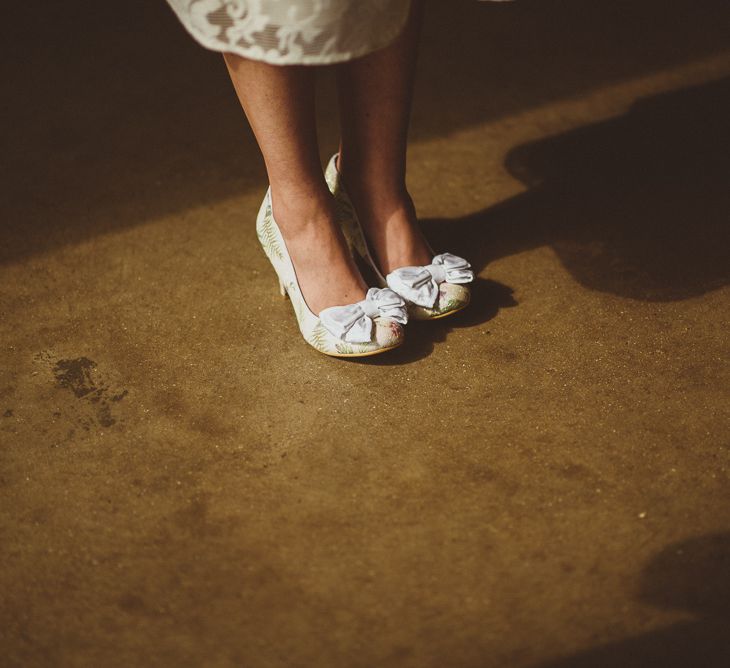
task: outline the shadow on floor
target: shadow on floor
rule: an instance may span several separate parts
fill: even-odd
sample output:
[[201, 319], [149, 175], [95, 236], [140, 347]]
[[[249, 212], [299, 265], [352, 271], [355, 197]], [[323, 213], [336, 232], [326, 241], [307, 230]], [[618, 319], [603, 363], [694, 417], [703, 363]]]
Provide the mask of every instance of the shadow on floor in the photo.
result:
[[640, 600], [650, 605], [687, 612], [695, 615], [695, 619], [614, 643], [594, 648], [569, 657], [541, 664], [540, 668], [647, 668], [651, 667], [674, 668], [725, 668], [730, 663], [730, 533], [721, 533], [689, 540], [671, 545], [655, 557], [642, 572], [639, 593]]
[[[461, 219], [424, 221], [437, 247], [454, 247], [454, 252], [468, 256], [479, 271], [491, 261], [542, 245], [550, 245], [576, 281], [590, 289], [639, 300], [666, 301], [687, 299], [724, 286], [730, 279], [730, 215], [730, 134], [726, 128], [730, 112], [730, 78], [713, 83], [639, 100], [626, 115], [513, 149], [505, 160], [508, 170], [531, 188], [524, 194]], [[488, 309], [484, 314], [474, 313], [463, 324], [490, 317]]]
[[[13, 85], [0, 110], [4, 131], [2, 177], [4, 193], [0, 215], [0, 262], [10, 261], [223, 199], [248, 190], [264, 191], [266, 178], [259, 152], [236, 101], [219, 54], [205, 51], [185, 32], [163, 0], [94, 3], [87, 0], [72, 0], [62, 3], [41, 0], [31, 3], [12, 3], [4, 18], [13, 28], [5, 38], [6, 55], [0, 63], [0, 75]], [[695, 0], [592, 3], [576, 0], [523, 0], [513, 3], [462, 2], [458, 7], [436, 0], [429, 3], [423, 41], [412, 135], [417, 141], [609, 84], [720, 53], [730, 47], [726, 29], [730, 5], [722, 0], [707, 1], [699, 12]], [[332, 152], [337, 131], [330, 96], [325, 95], [322, 107], [325, 153]]]
[[426, 322], [410, 321], [407, 330], [407, 344], [388, 354], [362, 358], [353, 358], [350, 362], [378, 366], [395, 366], [414, 362], [427, 356], [432, 352], [435, 343], [445, 341], [449, 332], [455, 327], [465, 327], [483, 323], [493, 319], [501, 309], [513, 307], [517, 305], [511, 288], [497, 281], [477, 277], [471, 287], [471, 303], [465, 310], [445, 318]]
[[[458, 220], [432, 219], [422, 221], [435, 248], [445, 248], [469, 258], [478, 273], [496, 259], [548, 244], [577, 282], [589, 289], [643, 301], [674, 301], [698, 296], [730, 283], [730, 187], [730, 136], [725, 125], [730, 115], [730, 78], [709, 84], [639, 100], [625, 115], [514, 149], [506, 158], [509, 171], [531, 188], [528, 192]], [[439, 321], [409, 325], [409, 345], [391, 355], [365, 360], [369, 364], [407, 364], [430, 354], [436, 341], [444, 341], [452, 329], [483, 324], [496, 316], [500, 309], [517, 305], [510, 287], [482, 277], [474, 283], [472, 305], [462, 313]]]

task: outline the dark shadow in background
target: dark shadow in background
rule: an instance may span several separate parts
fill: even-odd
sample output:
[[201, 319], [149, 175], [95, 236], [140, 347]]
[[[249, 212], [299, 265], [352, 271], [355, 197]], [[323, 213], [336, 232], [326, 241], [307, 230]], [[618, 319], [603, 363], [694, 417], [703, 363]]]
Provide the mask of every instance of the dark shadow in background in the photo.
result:
[[[730, 78], [713, 83], [640, 100], [623, 116], [514, 149], [507, 157], [507, 169], [531, 188], [527, 193], [461, 219], [425, 221], [437, 247], [449, 246], [467, 256], [479, 271], [492, 260], [544, 245], [550, 245], [576, 281], [590, 289], [639, 300], [664, 301], [687, 299], [726, 285], [730, 279], [730, 147]], [[460, 323], [467, 325], [484, 318], [476, 307]], [[480, 308], [488, 314], [491, 294], [487, 293]]]
[[730, 534], [722, 533], [689, 540], [668, 546], [650, 562], [641, 575], [639, 599], [652, 606], [688, 612], [695, 616], [694, 620], [679, 623], [622, 641], [594, 648], [570, 657], [541, 664], [541, 668], [726, 668], [730, 663]]
[[[187, 35], [163, 0], [122, 0], [100, 3], [92, 0], [13, 2], [5, 11], [4, 55], [0, 67], [6, 90], [1, 107], [3, 163], [0, 172], [3, 188], [0, 216], [0, 262], [13, 260], [238, 194], [246, 187], [265, 188], [266, 178], [258, 151], [235, 98], [219, 54], [204, 51]], [[412, 139], [427, 138], [612, 83], [692, 61], [727, 50], [730, 4], [723, 0], [665, 2], [658, 0], [587, 3], [583, 0], [521, 0], [515, 3], [445, 2], [429, 2], [419, 73]], [[328, 123], [323, 143], [334, 144], [334, 124]], [[322, 114], [330, 114], [332, 97], [325, 95]], [[534, 221], [539, 232], [542, 215]]]
[[[551, 246], [576, 282], [589, 289], [643, 301], [673, 301], [695, 297], [730, 283], [730, 78], [720, 81], [639, 100], [625, 115], [514, 149], [507, 157], [507, 169], [530, 187], [526, 193], [463, 218], [423, 220], [435, 248], [448, 248], [468, 258], [479, 273], [493, 260], [544, 245]], [[510, 288], [493, 280], [478, 278], [473, 285], [471, 306], [462, 313], [442, 320], [409, 325], [409, 346], [371, 364], [403, 364], [430, 354], [435, 341], [443, 341], [453, 328], [474, 326], [491, 320], [501, 309], [517, 305]]]

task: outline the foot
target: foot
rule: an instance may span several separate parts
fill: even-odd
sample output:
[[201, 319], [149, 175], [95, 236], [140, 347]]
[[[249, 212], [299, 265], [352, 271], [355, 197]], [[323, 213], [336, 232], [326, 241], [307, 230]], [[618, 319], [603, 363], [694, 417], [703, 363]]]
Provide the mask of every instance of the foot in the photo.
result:
[[341, 164], [341, 154], [337, 154], [337, 164], [330, 163], [328, 168], [339, 174], [340, 182], [352, 203], [366, 238], [367, 245], [381, 273], [386, 275], [399, 267], [429, 265], [433, 258], [433, 252], [420, 230], [414, 205], [402, 179], [396, 173], [388, 178], [382, 175], [383, 170], [378, 168], [364, 169], [356, 162], [350, 166]]
[[[336, 155], [329, 163], [326, 172], [328, 186], [340, 203], [343, 226], [347, 229], [359, 254], [372, 256], [371, 260], [388, 279], [389, 286], [409, 302], [409, 314], [413, 319], [429, 320], [456, 313], [470, 302], [470, 291], [466, 284], [474, 280], [473, 274], [467, 261], [449, 254], [443, 254], [436, 257], [420, 231], [414, 207], [403, 181], [396, 172], [390, 179], [381, 176], [388, 170], [369, 170], [375, 176], [369, 179], [370, 187], [366, 186], [367, 180], [357, 178], [357, 172], [339, 171], [335, 164]], [[408, 282], [414, 280], [412, 272], [396, 272], [400, 268], [429, 265], [435, 260], [444, 265], [439, 271], [426, 270], [434, 280], [417, 286]], [[352, 228], [351, 216], [360, 223], [365, 239], [361, 238], [360, 230]], [[438, 287], [438, 292], [433, 291], [434, 281]]]
[[360, 196], [350, 194], [361, 225], [366, 236], [369, 247], [382, 274], [386, 275], [395, 269], [406, 266], [417, 266], [430, 264], [433, 258], [432, 252], [420, 229], [413, 203], [407, 192], [387, 198], [371, 193]]
[[353, 260], [341, 231], [337, 224], [331, 202], [327, 198], [317, 202], [293, 200], [285, 197], [277, 199], [274, 194], [274, 216], [283, 236], [294, 267], [301, 290], [308, 307], [314, 314], [318, 314], [325, 308], [355, 303], [365, 298], [367, 286]]

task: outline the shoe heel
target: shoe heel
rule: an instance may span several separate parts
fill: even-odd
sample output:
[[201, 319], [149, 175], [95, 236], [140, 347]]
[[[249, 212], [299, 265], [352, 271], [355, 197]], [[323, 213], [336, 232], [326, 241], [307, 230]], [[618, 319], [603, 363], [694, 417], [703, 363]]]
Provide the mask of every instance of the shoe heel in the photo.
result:
[[279, 285], [279, 291], [282, 297], [282, 298], [286, 299], [288, 298], [288, 294], [284, 283], [280, 278], [278, 279]]

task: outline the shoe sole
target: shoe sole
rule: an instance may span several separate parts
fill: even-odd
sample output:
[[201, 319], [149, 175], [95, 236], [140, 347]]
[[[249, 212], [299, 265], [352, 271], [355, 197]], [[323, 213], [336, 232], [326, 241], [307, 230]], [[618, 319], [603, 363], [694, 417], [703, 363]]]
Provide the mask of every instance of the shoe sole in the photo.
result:
[[412, 317], [413, 321], [421, 322], [425, 322], [437, 320], [445, 318], [456, 314], [462, 311], [470, 305], [468, 303], [463, 306], [452, 310], [442, 314], [426, 318], [422, 318]]
[[360, 358], [373, 356], [381, 354], [398, 348], [402, 346], [403, 342], [396, 345], [380, 349], [369, 352], [361, 353], [344, 354], [332, 353], [318, 351], [325, 355], [330, 357], [341, 358]]

